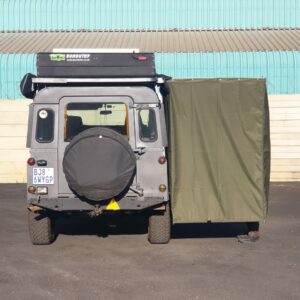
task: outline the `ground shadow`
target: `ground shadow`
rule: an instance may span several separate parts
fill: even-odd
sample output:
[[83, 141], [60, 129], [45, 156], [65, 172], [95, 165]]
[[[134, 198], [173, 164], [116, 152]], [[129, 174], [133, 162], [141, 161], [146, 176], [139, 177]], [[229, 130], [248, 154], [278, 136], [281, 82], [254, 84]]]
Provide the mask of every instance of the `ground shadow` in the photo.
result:
[[70, 216], [62, 216], [56, 219], [55, 228], [58, 234], [75, 235], [96, 235], [102, 237], [106, 237], [110, 235], [127, 235], [146, 234], [148, 225], [147, 218], [141, 215], [130, 216], [126, 215], [104, 216], [91, 218], [91, 217], [84, 215], [74, 215]]
[[[129, 235], [146, 234], [148, 230], [148, 217], [142, 214], [135, 215], [126, 215], [104, 216], [93, 218], [83, 215], [62, 216], [56, 219], [56, 233], [70, 235], [96, 235], [100, 237], [106, 237], [110, 235]], [[200, 224], [175, 224], [172, 228], [172, 239], [197, 238], [210, 238], [233, 237], [246, 232], [246, 227], [245, 223], [210, 223]]]
[[64, 216], [57, 219], [55, 225], [57, 233], [61, 234], [72, 235], [96, 235], [102, 237], [106, 237], [110, 235], [129, 235], [144, 234], [147, 232], [148, 224], [147, 219], [140, 216], [103, 216], [99, 217], [91, 218], [87, 216], [78, 216], [74, 215], [69, 217]]
[[195, 224], [177, 224], [173, 225], [172, 232], [172, 239], [195, 238], [218, 238], [231, 237], [235, 237], [240, 234], [244, 234], [247, 230], [246, 223], [197, 223]]

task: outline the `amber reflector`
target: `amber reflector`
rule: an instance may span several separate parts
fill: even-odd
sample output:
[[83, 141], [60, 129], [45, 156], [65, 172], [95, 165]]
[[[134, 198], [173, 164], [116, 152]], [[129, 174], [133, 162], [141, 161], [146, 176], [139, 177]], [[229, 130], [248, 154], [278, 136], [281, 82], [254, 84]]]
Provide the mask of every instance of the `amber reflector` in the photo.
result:
[[165, 192], [166, 190], [166, 185], [165, 184], [161, 184], [159, 187], [159, 191], [161, 192]]
[[33, 186], [29, 186], [28, 188], [28, 192], [34, 194], [36, 190], [37, 189]]

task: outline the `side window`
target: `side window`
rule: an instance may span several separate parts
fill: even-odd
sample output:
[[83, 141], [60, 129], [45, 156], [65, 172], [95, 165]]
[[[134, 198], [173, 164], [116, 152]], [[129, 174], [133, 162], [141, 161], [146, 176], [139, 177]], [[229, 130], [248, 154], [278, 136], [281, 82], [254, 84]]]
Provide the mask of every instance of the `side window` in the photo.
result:
[[140, 139], [145, 142], [153, 142], [157, 140], [157, 130], [155, 112], [153, 109], [143, 109], [139, 111], [139, 119], [140, 135]]
[[40, 143], [49, 143], [53, 141], [54, 133], [54, 112], [50, 109], [42, 109], [38, 111], [37, 116], [36, 138], [36, 140]]

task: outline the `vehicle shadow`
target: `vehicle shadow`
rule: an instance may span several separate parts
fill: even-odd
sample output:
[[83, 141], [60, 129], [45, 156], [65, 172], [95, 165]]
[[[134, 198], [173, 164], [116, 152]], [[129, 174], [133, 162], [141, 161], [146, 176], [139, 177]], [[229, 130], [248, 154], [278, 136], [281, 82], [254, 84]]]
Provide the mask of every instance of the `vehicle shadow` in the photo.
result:
[[[59, 217], [56, 221], [55, 228], [57, 233], [68, 235], [96, 235], [100, 237], [107, 237], [111, 235], [129, 235], [146, 234], [148, 230], [148, 221], [147, 217], [141, 214], [142, 215], [126, 215], [104, 216], [93, 218], [81, 215], [63, 216]], [[194, 224], [175, 224], [172, 228], [172, 239], [199, 238], [216, 238], [233, 237], [246, 232], [246, 227], [245, 223], [198, 223]]]
[[104, 216], [91, 218], [91, 217], [83, 215], [74, 215], [70, 216], [62, 216], [57, 219], [55, 223], [55, 229], [58, 234], [75, 235], [96, 235], [100, 237], [107, 237], [110, 235], [130, 235], [143, 234], [147, 233], [148, 223], [146, 218], [141, 215], [129, 216], [124, 215], [108, 216]]
[[235, 237], [240, 234], [246, 234], [247, 228], [245, 223], [194, 223], [190, 224], [177, 224], [173, 225], [172, 232], [172, 239], [196, 238], [216, 238]]

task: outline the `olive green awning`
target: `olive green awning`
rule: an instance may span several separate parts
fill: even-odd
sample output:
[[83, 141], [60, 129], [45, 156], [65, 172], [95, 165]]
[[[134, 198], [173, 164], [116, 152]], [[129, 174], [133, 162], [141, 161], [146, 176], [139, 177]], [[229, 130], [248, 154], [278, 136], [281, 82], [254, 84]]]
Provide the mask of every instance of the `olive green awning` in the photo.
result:
[[171, 198], [173, 217], [174, 223], [197, 222], [229, 222], [258, 221], [266, 219], [270, 166], [270, 144], [268, 103], [265, 84], [265, 80], [247, 79], [197, 79], [195, 80], [173, 80], [168, 82], [170, 93], [168, 99], [169, 151]]

